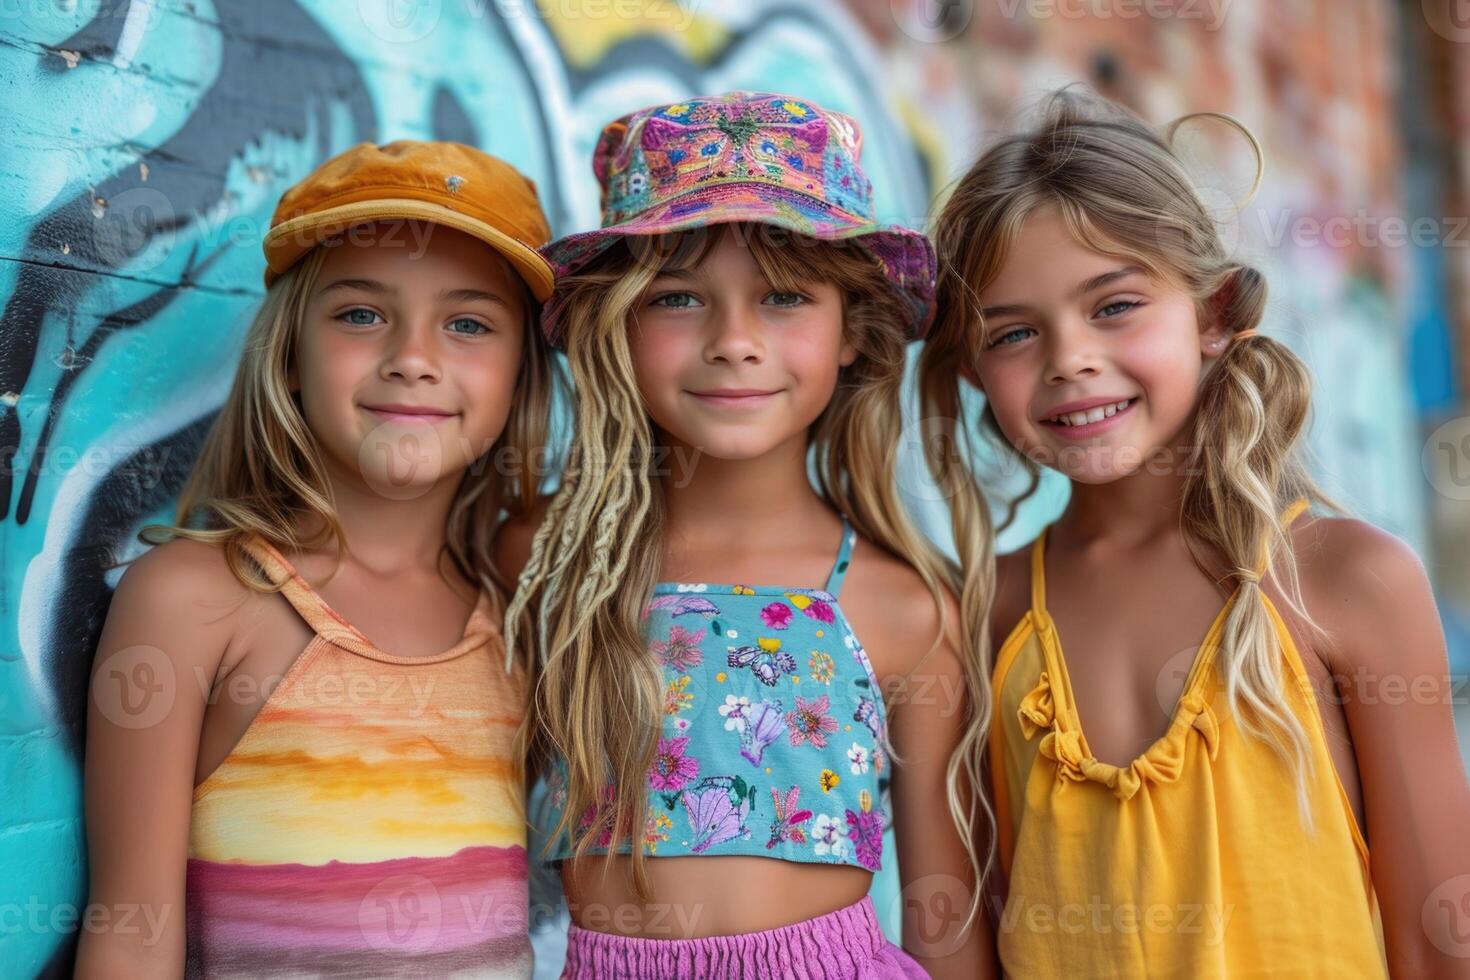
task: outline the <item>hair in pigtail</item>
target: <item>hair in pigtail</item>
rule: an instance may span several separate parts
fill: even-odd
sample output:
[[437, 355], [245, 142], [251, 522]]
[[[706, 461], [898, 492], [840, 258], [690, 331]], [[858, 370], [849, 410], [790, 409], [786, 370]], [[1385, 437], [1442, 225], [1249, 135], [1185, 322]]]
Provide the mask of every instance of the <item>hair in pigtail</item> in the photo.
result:
[[[1038, 124], [991, 147], [956, 185], [939, 216], [935, 236], [940, 262], [941, 319], [920, 363], [927, 415], [957, 419], [957, 379], [981, 357], [985, 327], [973, 298], [998, 274], [1026, 219], [1043, 207], [1055, 207], [1075, 239], [1096, 251], [1139, 263], [1154, 277], [1177, 282], [1195, 298], [1201, 326], [1218, 323], [1231, 332], [1231, 341], [1204, 379], [1198, 400], [1180, 526], [1223, 556], [1240, 588], [1226, 618], [1217, 662], [1233, 713], [1244, 730], [1272, 746], [1296, 775], [1304, 819], [1310, 821], [1305, 792], [1310, 770], [1307, 735], [1288, 703], [1293, 696], [1312, 696], [1309, 690], [1291, 691], [1282, 667], [1280, 645], [1260, 588], [1263, 575], [1275, 584], [1307, 628], [1321, 631], [1304, 608], [1290, 538], [1280, 522], [1284, 511], [1297, 499], [1342, 512], [1315, 487], [1297, 453], [1310, 404], [1310, 378], [1304, 365], [1285, 345], [1253, 332], [1264, 314], [1266, 287], [1260, 272], [1232, 258], [1171, 142], [1180, 126], [1197, 118], [1222, 121], [1245, 135], [1257, 160], [1254, 191], [1261, 178], [1261, 147], [1245, 127], [1229, 116], [1210, 112], [1183, 116], [1160, 134], [1132, 113], [1106, 100], [1064, 89], [1049, 96]], [[988, 407], [983, 418], [984, 435], [1009, 451]], [[1021, 458], [1035, 490], [1039, 469], [1034, 461]], [[954, 463], [935, 458], [930, 467], [944, 475]]]
[[[1313, 770], [1305, 732], [1285, 701], [1288, 680], [1283, 669], [1279, 641], [1261, 590], [1262, 572], [1275, 583], [1298, 617], [1320, 630], [1302, 605], [1295, 556], [1280, 514], [1293, 501], [1303, 498], [1336, 507], [1316, 490], [1302, 462], [1292, 451], [1309, 418], [1311, 379], [1304, 364], [1280, 342], [1255, 333], [1247, 337], [1234, 337], [1204, 381], [1199, 398], [1181, 518], [1185, 529], [1223, 555], [1240, 590], [1224, 621], [1222, 647], [1226, 692], [1243, 730], [1269, 743], [1297, 773], [1302, 814], [1310, 821], [1305, 782]], [[1221, 322], [1235, 334], [1255, 328], [1264, 310], [1266, 286], [1254, 268], [1236, 266], [1221, 290], [1227, 300], [1220, 305]], [[1314, 693], [1304, 685], [1301, 694], [1309, 699]]]

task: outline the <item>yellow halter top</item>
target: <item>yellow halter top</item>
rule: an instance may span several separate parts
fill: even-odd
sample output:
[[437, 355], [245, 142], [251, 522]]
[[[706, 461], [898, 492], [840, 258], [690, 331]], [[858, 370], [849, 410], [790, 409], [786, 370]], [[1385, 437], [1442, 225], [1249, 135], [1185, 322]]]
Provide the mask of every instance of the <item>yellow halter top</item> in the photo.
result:
[[[989, 749], [996, 801], [999, 853], [1008, 888], [996, 935], [1004, 974], [1019, 978], [1208, 978], [1281, 977], [1386, 978], [1379, 916], [1369, 874], [1367, 848], [1335, 769], [1305, 669], [1284, 622], [1268, 597], [1265, 602], [1284, 653], [1288, 704], [1307, 732], [1314, 766], [1307, 787], [1314, 826], [1302, 825], [1293, 775], [1269, 746], [1235, 727], [1214, 663], [1226, 617], [1239, 591], [1228, 600], [1200, 645], [1167, 732], [1127, 766], [1110, 765], [1093, 757], [1082, 729], [1055, 625], [1045, 608], [1045, 530], [1031, 548], [1032, 605], [998, 653], [993, 679], [994, 713]], [[1286, 525], [1307, 507], [1303, 499], [1285, 512]]]

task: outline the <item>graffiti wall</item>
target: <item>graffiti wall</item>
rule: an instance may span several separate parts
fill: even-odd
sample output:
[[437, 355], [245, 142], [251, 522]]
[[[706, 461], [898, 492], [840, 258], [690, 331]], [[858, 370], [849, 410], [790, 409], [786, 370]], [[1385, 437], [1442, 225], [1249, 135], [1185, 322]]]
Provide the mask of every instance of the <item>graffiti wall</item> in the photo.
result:
[[[1131, 26], [985, 17], [950, 24], [945, 18], [972, 5], [851, 2], [648, 0], [3, 0], [0, 20], [0, 694], [0, 976], [68, 975], [87, 871], [80, 794], [84, 711], [92, 653], [118, 573], [113, 564], [136, 554], [139, 527], [165, 518], [229, 383], [249, 315], [261, 296], [259, 243], [278, 195], [321, 161], [359, 142], [428, 137], [472, 143], [509, 160], [536, 180], [557, 234], [595, 225], [597, 198], [587, 161], [601, 123], [627, 110], [700, 92], [745, 88], [793, 92], [856, 115], [866, 131], [864, 156], [884, 219], [924, 227], [931, 199], [975, 155], [1023, 94], [1083, 77], [1163, 118], [1229, 95], [1277, 153], [1324, 111], [1294, 83], [1287, 39], [1269, 13], [1294, 4], [1239, 1], [1228, 21], [1146, 25], [1163, 40], [1145, 44]], [[1422, 482], [1392, 273], [1355, 276], [1348, 258], [1284, 242], [1266, 264], [1280, 288], [1269, 328], [1291, 335], [1319, 371], [1319, 419], [1313, 440], [1325, 476], [1367, 515], [1423, 546]], [[1289, 156], [1272, 189], [1298, 208], [1319, 206], [1317, 176]], [[1335, 166], [1387, 138], [1375, 129], [1323, 135], [1312, 151]], [[1023, 545], [1066, 496], [1055, 480], [1000, 547]], [[1339, 195], [1377, 196], [1391, 161], [1371, 161], [1371, 179], [1333, 172]], [[1345, 5], [1381, 28], [1387, 3], [1357, 0]], [[1240, 77], [1229, 86], [1204, 68], [1228, 61]], [[894, 11], [911, 5], [944, 15], [909, 21]], [[1219, 55], [1221, 39], [1262, 57]]]
[[453, 0], [412, 4], [363, 0], [82, 0], [8, 5], [0, 27], [4, 193], [0, 198], [0, 299], [4, 304], [0, 357], [0, 749], [0, 854], [7, 918], [0, 926], [0, 975], [65, 973], [86, 883], [80, 793], [82, 726], [91, 654], [117, 575], [106, 566], [136, 553], [136, 530], [165, 516], [227, 386], [250, 313], [261, 294], [259, 240], [278, 196], [319, 162], [361, 141], [435, 137], [475, 144], [514, 163], [537, 181], [557, 233], [595, 224], [597, 200], [587, 161], [601, 122], [634, 107], [703, 91], [742, 88], [794, 91], [855, 114], [868, 132], [865, 156], [889, 219], [922, 222], [930, 187], [926, 171], [881, 90], [861, 32], [835, 8], [804, 3], [748, 3], [727, 17], [673, 4], [580, 5]]

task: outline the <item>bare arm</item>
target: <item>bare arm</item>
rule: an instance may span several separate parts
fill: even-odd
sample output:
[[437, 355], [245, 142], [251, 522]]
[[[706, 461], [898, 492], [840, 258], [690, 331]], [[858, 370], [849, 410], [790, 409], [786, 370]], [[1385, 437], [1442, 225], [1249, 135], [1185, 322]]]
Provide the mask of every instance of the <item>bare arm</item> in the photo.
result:
[[[903, 684], [885, 692], [891, 719], [890, 736], [902, 763], [894, 767], [892, 779], [893, 816], [901, 880], [904, 947], [936, 978], [974, 978], [996, 976], [994, 937], [982, 907], [968, 930], [963, 928], [976, 886], [970, 860], [947, 804], [946, 769], [963, 732], [969, 706], [957, 646], [958, 604], [946, 593], [949, 632], [940, 646], [917, 665]], [[926, 587], [914, 576], [919, 586], [905, 606], [902, 632], [910, 645], [938, 634], [938, 616]]]
[[[185, 882], [193, 782], [206, 697], [232, 632], [232, 615], [245, 591], [230, 575], [217, 548], [190, 541], [173, 541], [146, 554], [125, 572], [115, 593], [96, 653], [88, 709], [85, 773], [85, 810], [90, 866], [89, 912], [101, 926], [82, 930], [75, 975], [80, 978], [182, 978], [185, 964]], [[221, 572], [234, 589], [222, 589]]]
[[513, 589], [525, 564], [529, 561], [535, 534], [545, 516], [551, 497], [540, 498], [529, 514], [518, 517], [508, 518], [497, 528], [491, 547], [491, 556], [498, 570]]
[[1402, 541], [1362, 521], [1336, 520], [1323, 533], [1322, 623], [1332, 632], [1332, 672], [1348, 679], [1344, 705], [1361, 780], [1373, 883], [1380, 906], [1390, 970], [1394, 977], [1434, 978], [1465, 977], [1470, 968], [1470, 794], [1454, 731], [1445, 639], [1426, 575], [1416, 555]]

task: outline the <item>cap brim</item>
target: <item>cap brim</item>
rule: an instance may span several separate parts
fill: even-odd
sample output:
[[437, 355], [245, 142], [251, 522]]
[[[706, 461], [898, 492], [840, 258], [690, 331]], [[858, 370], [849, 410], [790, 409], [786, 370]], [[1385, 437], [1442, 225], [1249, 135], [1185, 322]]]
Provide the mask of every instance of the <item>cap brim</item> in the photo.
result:
[[399, 219], [422, 220], [446, 226], [480, 239], [500, 253], [512, 266], [539, 302], [545, 303], [553, 294], [555, 277], [551, 266], [536, 249], [484, 221], [440, 205], [412, 199], [396, 198], [349, 203], [282, 222], [269, 230], [263, 244], [267, 259], [266, 286], [315, 246], [357, 224], [373, 221]]

